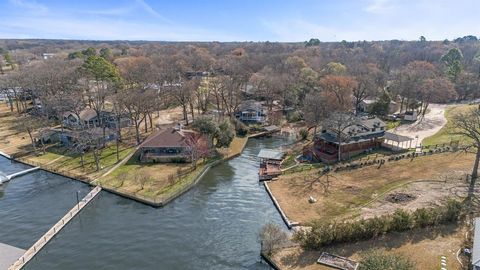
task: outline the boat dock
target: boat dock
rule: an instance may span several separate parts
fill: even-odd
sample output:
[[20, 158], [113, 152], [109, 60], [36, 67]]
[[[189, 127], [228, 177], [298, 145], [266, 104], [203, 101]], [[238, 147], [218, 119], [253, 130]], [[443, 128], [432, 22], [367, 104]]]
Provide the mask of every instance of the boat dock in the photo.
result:
[[37, 170], [41, 168], [39, 167], [34, 167], [16, 173], [10, 174], [12, 175], [7, 175], [5, 179], [0, 179], [0, 185], [5, 182], [7, 182], [16, 177], [18, 177], [26, 174]]
[[261, 149], [258, 155], [261, 160], [259, 171], [259, 180], [261, 181], [270, 180], [282, 174], [282, 172], [280, 167], [283, 160], [284, 153], [280, 151], [265, 149]]
[[59, 221], [49, 230], [36, 242], [20, 257], [7, 269], [9, 270], [18, 270], [23, 268], [43, 247], [62, 229], [90, 202], [99, 194], [102, 189], [100, 186], [97, 186], [93, 189]]

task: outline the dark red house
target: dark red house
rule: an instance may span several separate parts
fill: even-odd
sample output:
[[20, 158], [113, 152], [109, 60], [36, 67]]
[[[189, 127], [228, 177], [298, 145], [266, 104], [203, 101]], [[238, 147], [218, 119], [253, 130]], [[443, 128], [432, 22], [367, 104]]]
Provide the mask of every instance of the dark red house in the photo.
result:
[[[304, 156], [311, 159], [315, 159], [327, 163], [333, 163], [339, 160], [339, 151], [341, 160], [347, 159], [353, 156], [364, 152], [373, 149], [380, 147], [384, 139], [385, 131], [385, 123], [376, 117], [354, 117], [352, 123], [346, 126], [340, 131], [333, 126], [326, 125], [322, 131], [322, 132], [315, 135], [313, 144], [309, 147], [304, 149]], [[338, 138], [338, 134], [342, 134], [340, 140]]]

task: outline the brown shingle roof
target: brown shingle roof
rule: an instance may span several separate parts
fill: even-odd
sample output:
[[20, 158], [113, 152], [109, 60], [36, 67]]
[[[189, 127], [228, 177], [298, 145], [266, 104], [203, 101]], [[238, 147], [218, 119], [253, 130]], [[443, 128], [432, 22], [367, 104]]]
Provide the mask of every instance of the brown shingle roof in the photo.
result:
[[169, 128], [164, 130], [161, 130], [153, 134], [149, 137], [142, 143], [141, 147], [182, 147], [187, 146], [185, 139], [189, 136], [194, 136], [199, 134], [195, 131], [189, 130], [176, 130], [173, 128]]

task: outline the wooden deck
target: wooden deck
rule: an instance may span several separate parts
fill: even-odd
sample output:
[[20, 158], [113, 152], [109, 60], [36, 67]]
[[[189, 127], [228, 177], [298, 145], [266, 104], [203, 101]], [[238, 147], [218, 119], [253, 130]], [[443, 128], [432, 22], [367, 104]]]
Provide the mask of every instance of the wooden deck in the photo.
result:
[[280, 164], [276, 164], [266, 163], [267, 164], [262, 164], [259, 169], [259, 177], [260, 181], [270, 180], [280, 175], [281, 175], [282, 171], [281, 172]]

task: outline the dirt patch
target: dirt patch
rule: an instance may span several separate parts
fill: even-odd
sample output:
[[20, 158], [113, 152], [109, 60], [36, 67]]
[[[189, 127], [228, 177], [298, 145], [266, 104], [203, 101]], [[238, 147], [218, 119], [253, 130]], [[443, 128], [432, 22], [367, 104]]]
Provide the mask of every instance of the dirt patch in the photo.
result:
[[[413, 210], [419, 207], [427, 207], [440, 202], [451, 196], [462, 197], [464, 193], [465, 174], [469, 173], [474, 160], [474, 155], [461, 152], [455, 153], [445, 153], [419, 157], [411, 161], [410, 159], [392, 162], [388, 162], [380, 168], [374, 167], [367, 167], [320, 176], [320, 169], [314, 169], [304, 172], [282, 175], [278, 180], [271, 183], [270, 188], [286, 215], [293, 221], [304, 223], [314, 220], [323, 219], [365, 218], [389, 213], [400, 207], [409, 210]], [[402, 203], [392, 203], [384, 199], [387, 193], [401, 192], [416, 196], [415, 200]], [[309, 196], [316, 198], [317, 203], [311, 205], [308, 201]], [[424, 181], [418, 183], [410, 184], [416, 181]]]
[[416, 196], [410, 194], [399, 192], [394, 192], [396, 193], [391, 193], [386, 195], [385, 200], [386, 200], [392, 203], [403, 203], [411, 201], [417, 198], [416, 197]]

